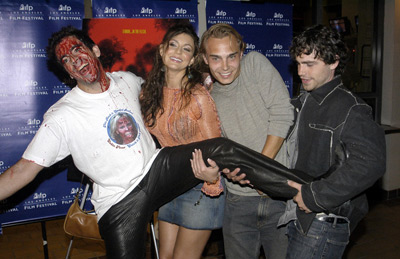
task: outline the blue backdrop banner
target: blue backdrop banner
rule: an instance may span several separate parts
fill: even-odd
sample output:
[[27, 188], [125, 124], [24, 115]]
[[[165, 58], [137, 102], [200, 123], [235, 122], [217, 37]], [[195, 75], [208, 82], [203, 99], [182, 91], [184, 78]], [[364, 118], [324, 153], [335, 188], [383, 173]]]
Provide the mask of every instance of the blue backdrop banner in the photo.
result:
[[188, 19], [198, 31], [198, 21], [197, 0], [178, 1], [148, 0], [112, 0], [108, 1], [92, 0], [93, 14], [93, 18], [134, 18], [179, 19]]
[[256, 51], [265, 55], [277, 69], [280, 73], [291, 95], [292, 95], [292, 86], [293, 82], [290, 67], [291, 61], [288, 50], [291, 43], [293, 27], [292, 22], [292, 5], [285, 4], [263, 3], [253, 3], [234, 1], [213, 0], [206, 3], [206, 12], [207, 28], [217, 23], [226, 23], [232, 26], [243, 36], [246, 46], [245, 54], [250, 51]]
[[[46, 110], [69, 90], [47, 67], [46, 48], [48, 40], [52, 33], [59, 30], [62, 26], [71, 25], [81, 29], [84, 13], [84, 7], [83, 0], [62, 1], [58, 0], [34, 0], [22, 2], [11, 0], [2, 0], [0, 4], [0, 67], [1, 71], [0, 90], [0, 173], [2, 173], [12, 165], [18, 161], [39, 127]], [[58, 216], [65, 214], [80, 183], [66, 181], [65, 165], [60, 163], [52, 168], [44, 170], [39, 174], [38, 179], [11, 197], [1, 202], [0, 207], [0, 221], [2, 225], [12, 224]], [[64, 172], [56, 175], [60, 170]]]

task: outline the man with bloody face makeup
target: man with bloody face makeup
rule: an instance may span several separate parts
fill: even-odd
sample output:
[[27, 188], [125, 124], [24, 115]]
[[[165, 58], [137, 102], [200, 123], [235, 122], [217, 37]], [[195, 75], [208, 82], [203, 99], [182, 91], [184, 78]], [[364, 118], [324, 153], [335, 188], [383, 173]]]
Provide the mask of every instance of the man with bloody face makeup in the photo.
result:
[[[280, 164], [256, 152], [224, 138], [217, 138], [191, 144], [165, 148], [158, 150], [142, 119], [139, 101], [142, 79], [129, 72], [121, 72], [105, 73], [99, 60], [100, 50], [85, 33], [72, 27], [65, 27], [51, 36], [47, 50], [49, 60], [60, 66], [72, 78], [76, 80], [77, 85], [57, 102], [45, 113], [42, 125], [18, 162], [0, 175], [0, 200], [7, 198], [32, 181], [43, 168], [50, 166], [71, 154], [76, 167], [93, 181], [92, 201], [97, 214], [100, 233], [105, 242], [108, 258], [144, 258], [147, 225], [155, 210], [162, 205], [200, 183], [199, 179], [213, 183], [219, 176], [219, 166], [238, 172], [237, 166], [244, 170], [257, 189], [274, 196], [293, 197], [296, 190], [287, 185], [287, 178], [303, 184], [304, 180]], [[121, 143], [111, 136], [113, 120], [119, 114], [125, 114], [134, 121], [129, 126], [135, 127], [135, 138]], [[269, 183], [258, 187], [257, 182]], [[207, 167], [202, 155], [207, 159]]]

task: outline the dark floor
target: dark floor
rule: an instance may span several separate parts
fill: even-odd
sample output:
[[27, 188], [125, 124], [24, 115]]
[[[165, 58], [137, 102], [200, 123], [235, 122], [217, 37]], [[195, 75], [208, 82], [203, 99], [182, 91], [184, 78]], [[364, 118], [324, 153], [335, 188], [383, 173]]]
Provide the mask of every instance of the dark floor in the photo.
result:
[[[375, 202], [371, 204], [369, 213], [366, 218], [362, 220], [351, 237], [351, 242], [349, 245], [344, 258], [353, 259], [400, 258], [400, 198], [390, 200]], [[15, 259], [37, 259], [44, 258], [41, 223], [34, 223], [17, 226], [3, 228], [3, 234], [0, 238], [0, 258]], [[48, 247], [48, 258], [52, 259], [65, 258], [70, 241], [63, 231], [63, 219], [46, 221], [46, 227]], [[87, 259], [105, 259], [105, 251], [103, 242], [80, 239], [75, 239], [70, 254], [70, 259]], [[214, 235], [209, 244], [204, 258], [211, 259], [217, 258], [220, 259], [224, 258], [221, 252], [221, 244], [218, 240], [218, 235]], [[149, 251], [148, 258], [152, 258]]]

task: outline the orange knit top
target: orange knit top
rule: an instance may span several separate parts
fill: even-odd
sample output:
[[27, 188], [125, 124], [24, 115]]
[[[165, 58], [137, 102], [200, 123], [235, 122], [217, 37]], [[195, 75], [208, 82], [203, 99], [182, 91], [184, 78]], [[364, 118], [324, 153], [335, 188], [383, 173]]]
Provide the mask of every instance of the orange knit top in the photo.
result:
[[[221, 136], [220, 122], [218, 116], [215, 104], [207, 89], [199, 83], [193, 91], [190, 97], [190, 101], [188, 105], [182, 108], [183, 97], [182, 96], [182, 90], [165, 87], [163, 89], [163, 101], [164, 113], [159, 112], [156, 118], [156, 122], [154, 126], [148, 129], [157, 139], [162, 147], [181, 145], [217, 137]], [[211, 196], [219, 195], [222, 191], [220, 180], [215, 184], [211, 184], [204, 183], [202, 191]]]

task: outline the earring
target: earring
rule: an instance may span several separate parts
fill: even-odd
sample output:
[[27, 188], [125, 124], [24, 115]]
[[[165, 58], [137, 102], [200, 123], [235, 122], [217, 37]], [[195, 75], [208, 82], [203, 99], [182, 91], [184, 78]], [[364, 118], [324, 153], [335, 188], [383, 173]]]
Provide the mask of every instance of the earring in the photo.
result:
[[192, 72], [191, 74], [190, 67], [191, 67], [190, 64], [187, 68], [187, 75], [188, 79], [192, 79], [193, 77]]
[[165, 72], [165, 67], [164, 65], [161, 69], [161, 72]]

